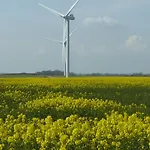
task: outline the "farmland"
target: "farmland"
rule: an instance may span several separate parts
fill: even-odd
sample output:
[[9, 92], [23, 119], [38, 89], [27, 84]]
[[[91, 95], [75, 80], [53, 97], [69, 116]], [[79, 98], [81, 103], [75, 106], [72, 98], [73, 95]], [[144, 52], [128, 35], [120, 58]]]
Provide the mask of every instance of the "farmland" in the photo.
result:
[[0, 78], [0, 149], [5, 150], [9, 149], [14, 150], [34, 150], [38, 149], [43, 150], [55, 149], [68, 150], [103, 150], [107, 149], [114, 150], [125, 150], [123, 149], [132, 150], [150, 149], [150, 77], [85, 77], [79, 78], [70, 78], [66, 79], [62, 78]]

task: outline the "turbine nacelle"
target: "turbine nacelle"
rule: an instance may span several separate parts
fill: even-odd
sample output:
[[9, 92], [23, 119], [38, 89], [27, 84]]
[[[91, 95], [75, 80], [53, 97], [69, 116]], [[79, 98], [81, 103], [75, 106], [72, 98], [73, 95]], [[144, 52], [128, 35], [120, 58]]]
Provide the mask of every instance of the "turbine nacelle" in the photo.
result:
[[71, 20], [75, 20], [75, 18], [73, 14], [68, 15], [70, 16], [65, 16], [64, 19]]

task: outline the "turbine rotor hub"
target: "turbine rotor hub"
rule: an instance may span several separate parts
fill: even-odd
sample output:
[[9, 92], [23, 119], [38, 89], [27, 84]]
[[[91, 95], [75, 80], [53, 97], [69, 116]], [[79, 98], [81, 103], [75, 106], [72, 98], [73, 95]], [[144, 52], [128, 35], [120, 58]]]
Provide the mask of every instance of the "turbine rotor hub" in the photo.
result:
[[70, 20], [75, 20], [75, 18], [73, 14], [68, 15], [70, 16], [65, 16], [65, 19]]

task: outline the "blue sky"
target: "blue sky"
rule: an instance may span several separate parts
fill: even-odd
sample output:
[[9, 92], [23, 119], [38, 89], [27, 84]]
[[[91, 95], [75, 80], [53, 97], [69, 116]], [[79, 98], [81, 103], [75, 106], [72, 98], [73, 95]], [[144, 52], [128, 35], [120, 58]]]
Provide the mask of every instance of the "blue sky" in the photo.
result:
[[[96, 0], [92, 1], [86, 0], [81, 0], [72, 12], [75, 16], [76, 20], [71, 22], [71, 30], [73, 30], [76, 26], [80, 24], [80, 26], [76, 32], [71, 36], [71, 71], [78, 73], [89, 73], [93, 72], [112, 73], [126, 73], [139, 72], [150, 73], [149, 65], [150, 63], [150, 22], [149, 18], [150, 10], [149, 8], [150, 4], [150, 0], [112, 0], [114, 1], [106, 0]], [[63, 20], [38, 5], [39, 2], [62, 13], [66, 13], [69, 8], [76, 0], [53, 0], [27, 0], [23, 1], [17, 0], [9, 1], [11, 0], [1, 0], [0, 11], [0, 73], [7, 72], [32, 72], [44, 70], [53, 70], [58, 69], [63, 70], [61, 45], [47, 40], [43, 37], [47, 37], [58, 40], [62, 40], [62, 30]]]

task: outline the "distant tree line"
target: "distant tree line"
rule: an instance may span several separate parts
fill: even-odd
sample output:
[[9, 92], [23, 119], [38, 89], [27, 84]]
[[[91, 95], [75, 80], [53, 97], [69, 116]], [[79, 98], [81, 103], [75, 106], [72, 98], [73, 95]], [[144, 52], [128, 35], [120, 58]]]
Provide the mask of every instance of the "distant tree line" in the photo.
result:
[[[64, 76], [64, 72], [60, 70], [55, 70], [53, 71], [50, 70], [46, 71], [36, 72], [35, 75], [39, 75], [50, 76]], [[76, 76], [76, 74], [71, 72], [70, 75], [72, 76]]]
[[[143, 74], [142, 72], [138, 73], [124, 74], [119, 74], [115, 73], [117, 74], [113, 73], [96, 73], [82, 74], [83, 73], [79, 74], [77, 74], [72, 72], [71, 71], [70, 76], [150, 76], [150, 74]], [[54, 71], [49, 70], [47, 71], [36, 72], [35, 75], [39, 75], [50, 76], [63, 76], [64, 74], [64, 72], [59, 70], [56, 70]]]
[[[8, 75], [15, 76], [45, 76], [43, 77], [52, 76], [57, 76], [59, 77], [64, 76], [64, 72], [60, 70], [53, 70], [55, 71], [49, 70], [45, 70], [43, 71], [32, 73], [24, 73], [26, 72], [20, 73], [6, 73], [0, 74], [0, 76], [10, 76]], [[132, 73], [128, 74], [122, 73], [123, 74], [119, 73], [121, 74], [117, 73], [119, 74], [115, 73], [117, 74], [113, 73], [95, 73], [83, 74], [85, 73], [81, 74], [77, 74], [72, 72], [71, 71], [70, 76], [150, 76], [150, 74], [145, 74], [141, 72], [139, 73]]]

